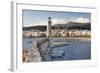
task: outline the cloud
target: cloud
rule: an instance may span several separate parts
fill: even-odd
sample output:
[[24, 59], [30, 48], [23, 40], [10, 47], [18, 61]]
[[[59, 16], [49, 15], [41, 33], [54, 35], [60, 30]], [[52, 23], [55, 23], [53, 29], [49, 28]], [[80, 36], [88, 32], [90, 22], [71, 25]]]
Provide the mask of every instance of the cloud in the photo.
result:
[[[72, 18], [68, 20], [69, 19], [52, 19], [52, 25], [59, 24], [65, 24], [72, 21], [72, 22], [85, 23], [89, 23], [91, 21], [87, 18], [80, 17], [78, 18], [72, 17]], [[37, 24], [34, 25], [47, 25], [48, 23], [47, 19], [46, 21], [43, 21]]]
[[[68, 20], [69, 19], [52, 19], [52, 25], [59, 24], [65, 24], [72, 21], [72, 22], [85, 23], [89, 23], [91, 21], [87, 18], [81, 17], [77, 18], [73, 17], [72, 18]], [[24, 27], [35, 26], [40, 26], [47, 25], [48, 24], [48, 20], [44, 20], [46, 21], [42, 21], [35, 24], [29, 24], [26, 26]]]
[[91, 21], [87, 18], [79, 17], [80, 18], [75, 18], [70, 21], [76, 22], [83, 23], [89, 23]]
[[[52, 25], [57, 24], [64, 24], [68, 22], [68, 20], [66, 19], [52, 19]], [[47, 20], [34, 24], [30, 24], [25, 27], [34, 26], [41, 26], [49, 24], [48, 23], [48, 21]]]
[[25, 24], [27, 25], [23, 25], [23, 27], [29, 27], [34, 25], [32, 24]]
[[[52, 19], [52, 25], [57, 24], [64, 24], [68, 22], [68, 20], [66, 19]], [[47, 19], [46, 21], [43, 21], [39, 23], [35, 24], [34, 25], [34, 26], [38, 25], [42, 26], [43, 25], [47, 25], [48, 23]]]
[[55, 24], [64, 24], [68, 23], [68, 20], [66, 19], [52, 19], [52, 23]]

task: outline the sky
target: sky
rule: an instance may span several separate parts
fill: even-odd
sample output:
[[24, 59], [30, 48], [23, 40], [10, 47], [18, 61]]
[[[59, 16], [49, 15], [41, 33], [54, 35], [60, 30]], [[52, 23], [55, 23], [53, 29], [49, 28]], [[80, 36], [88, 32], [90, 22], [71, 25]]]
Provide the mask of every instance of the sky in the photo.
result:
[[36, 10], [38, 11], [34, 10], [23, 10], [23, 27], [33, 26], [38, 25], [47, 25], [48, 19], [48, 17], [51, 17], [52, 21], [52, 24], [62, 23], [66, 23], [70, 21], [83, 23], [88, 22], [92, 21], [91, 20], [91, 14], [89, 13], [84, 13], [80, 12], [82, 13], [76, 12], [66, 12], [52, 11], [42, 11]]

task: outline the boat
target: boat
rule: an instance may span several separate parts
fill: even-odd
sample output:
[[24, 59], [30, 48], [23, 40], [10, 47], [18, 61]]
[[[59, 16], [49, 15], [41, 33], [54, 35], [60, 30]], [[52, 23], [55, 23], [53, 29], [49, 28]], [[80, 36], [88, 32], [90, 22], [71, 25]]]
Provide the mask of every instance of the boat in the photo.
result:
[[60, 58], [64, 57], [65, 53], [65, 51], [54, 51], [50, 54], [51, 58]]
[[28, 41], [27, 43], [32, 43], [32, 41]]

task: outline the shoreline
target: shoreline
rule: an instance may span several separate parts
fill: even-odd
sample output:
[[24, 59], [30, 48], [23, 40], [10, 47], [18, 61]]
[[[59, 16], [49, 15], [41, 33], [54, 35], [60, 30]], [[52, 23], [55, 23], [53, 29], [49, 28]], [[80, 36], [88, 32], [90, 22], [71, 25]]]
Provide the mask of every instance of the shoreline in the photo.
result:
[[[66, 38], [62, 37], [51, 37], [51, 40], [54, 41], [91, 41], [91, 37], [64, 37]], [[43, 37], [33, 38], [27, 37], [29, 38], [22, 38], [25, 39], [36, 39], [41, 40], [42, 38], [42, 40], [47, 38], [48, 37]]]
[[56, 40], [63, 41], [91, 41], [91, 37], [85, 38], [87, 37], [68, 37], [64, 38], [52, 38], [53, 41], [58, 41]]

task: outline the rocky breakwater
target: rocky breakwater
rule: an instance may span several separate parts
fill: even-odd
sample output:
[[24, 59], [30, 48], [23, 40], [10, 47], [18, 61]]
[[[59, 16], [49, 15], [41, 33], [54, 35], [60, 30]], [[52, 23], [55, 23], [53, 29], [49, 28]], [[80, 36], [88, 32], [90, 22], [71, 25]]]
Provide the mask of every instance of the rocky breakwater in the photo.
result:
[[38, 62], [42, 61], [41, 58], [40, 54], [37, 47], [37, 44], [33, 42], [32, 44], [32, 48], [24, 48], [23, 51], [23, 62]]

